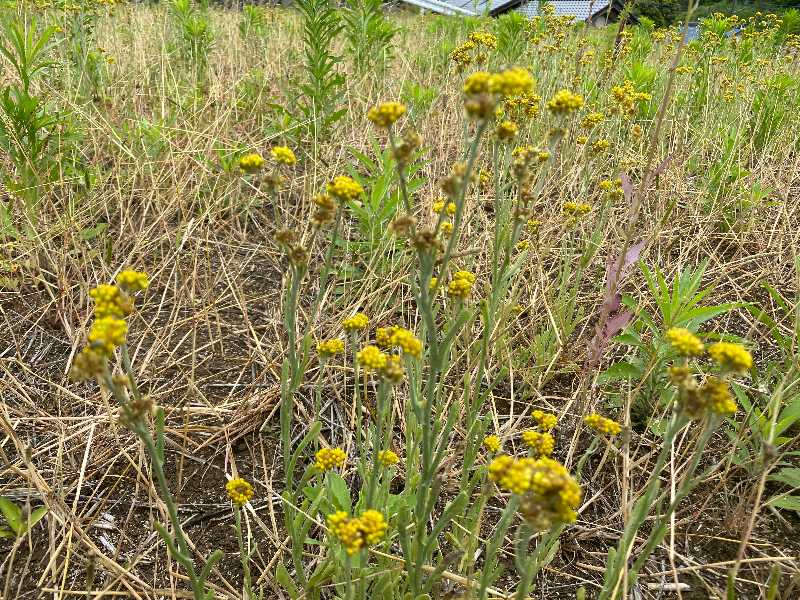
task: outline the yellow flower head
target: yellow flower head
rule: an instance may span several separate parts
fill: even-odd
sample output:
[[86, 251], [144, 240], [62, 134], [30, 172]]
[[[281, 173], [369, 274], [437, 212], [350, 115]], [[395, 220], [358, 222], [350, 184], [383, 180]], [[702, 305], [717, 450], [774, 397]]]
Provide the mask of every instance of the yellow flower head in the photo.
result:
[[254, 494], [254, 491], [250, 483], [241, 478], [237, 478], [231, 480], [226, 483], [226, 489], [229, 499], [238, 506], [242, 506], [251, 500]]
[[502, 141], [510, 141], [517, 135], [519, 128], [517, 124], [509, 120], [505, 120], [497, 125], [495, 132], [496, 136]]
[[555, 441], [552, 435], [548, 432], [542, 432], [530, 430], [523, 432], [522, 437], [523, 442], [531, 449], [535, 457], [549, 456], [553, 453]]
[[398, 102], [384, 102], [370, 109], [367, 116], [369, 120], [373, 122], [376, 126], [383, 128], [388, 128], [406, 113], [406, 106]]
[[105, 370], [108, 358], [104, 352], [88, 347], [81, 350], [76, 356], [73, 362], [70, 373], [71, 377], [77, 381], [83, 381], [92, 379], [101, 376]]
[[666, 337], [672, 347], [680, 354], [688, 357], [702, 355], [705, 349], [704, 345], [699, 338], [688, 329], [673, 327], [666, 331]]
[[491, 76], [490, 83], [490, 91], [506, 97], [516, 96], [533, 92], [534, 80], [528, 71], [519, 67], [513, 67]]
[[433, 203], [432, 209], [435, 214], [440, 214], [444, 210], [448, 216], [452, 216], [456, 214], [457, 210], [457, 205], [453, 202], [445, 202], [442, 198]]
[[345, 452], [341, 448], [335, 447], [337, 448], [323, 448], [317, 451], [315, 455], [315, 466], [318, 470], [323, 472], [337, 468], [343, 468], [346, 458]]
[[554, 115], [565, 115], [578, 110], [583, 106], [584, 102], [583, 97], [573, 93], [566, 89], [562, 89], [555, 94], [552, 99], [547, 102], [547, 107]]
[[317, 352], [322, 358], [327, 358], [344, 352], [345, 346], [344, 341], [338, 338], [328, 339], [317, 344]]
[[530, 489], [532, 474], [532, 467], [535, 463], [535, 460], [530, 458], [516, 459], [507, 455], [499, 455], [493, 459], [488, 468], [489, 479], [496, 482], [500, 487], [516, 494], [523, 494]]
[[415, 358], [420, 358], [422, 350], [422, 342], [414, 336], [412, 332], [404, 328], [395, 326], [392, 329], [388, 344], [392, 347], [399, 347], [405, 355], [407, 354]]
[[257, 153], [247, 153], [239, 159], [239, 166], [242, 171], [252, 174], [258, 172], [263, 166], [265, 162], [263, 158]]
[[520, 507], [520, 513], [531, 525], [540, 530], [547, 530], [556, 523], [573, 523], [577, 517], [576, 510], [580, 503], [582, 495], [580, 487], [564, 466], [549, 457], [542, 457], [532, 462], [530, 480], [529, 491], [524, 497]]
[[611, 146], [610, 142], [605, 139], [599, 139], [592, 143], [591, 148], [591, 152], [595, 154], [600, 154], [605, 152], [609, 150]]
[[584, 117], [581, 121], [581, 127], [585, 129], [591, 129], [593, 128], [603, 121], [605, 117], [603, 113], [597, 112], [591, 112]]
[[111, 317], [122, 318], [131, 314], [133, 308], [133, 304], [130, 298], [117, 286], [105, 284], [101, 284], [90, 291], [89, 295], [94, 300], [94, 315], [98, 318]]
[[749, 351], [739, 344], [724, 342], [719, 342], [709, 346], [709, 356], [725, 370], [738, 373], [744, 373], [752, 368], [752, 357]]
[[429, 291], [433, 291], [435, 290], [438, 283], [438, 278], [436, 277], [431, 277], [429, 284]]
[[491, 33], [487, 32], [477, 31], [473, 31], [469, 36], [468, 40], [474, 44], [478, 44], [494, 50], [497, 46], [497, 39], [495, 35]]
[[126, 343], [126, 337], [128, 329], [126, 322], [124, 320], [113, 317], [103, 317], [95, 320], [90, 329], [88, 336], [88, 340], [92, 348], [107, 357], [111, 355], [116, 347], [120, 346]]
[[444, 236], [448, 237], [452, 234], [453, 228], [453, 223], [448, 221], [441, 222], [440, 230]]
[[369, 323], [368, 317], [362, 313], [355, 313], [357, 314], [343, 320], [342, 325], [345, 330], [349, 332], [362, 330], [366, 329]]
[[713, 376], [709, 376], [700, 390], [700, 394], [704, 397], [705, 403], [712, 412], [724, 416], [736, 414], [737, 409], [737, 405], [731, 393], [729, 384], [724, 380]]
[[342, 200], [354, 200], [363, 194], [364, 191], [360, 184], [348, 176], [336, 176], [331, 183], [327, 183], [327, 193]]
[[549, 431], [556, 427], [557, 423], [557, 416], [554, 414], [537, 409], [532, 411], [531, 415], [537, 426], [542, 431]]
[[384, 536], [388, 526], [382, 514], [376, 510], [367, 510], [359, 518], [350, 518], [345, 511], [338, 511], [328, 516], [327, 521], [332, 534], [342, 542], [348, 555], [354, 555], [367, 545], [373, 545], [379, 542]]
[[367, 345], [357, 352], [356, 356], [358, 363], [368, 371], [382, 369], [386, 366], [389, 357], [376, 346], [371, 345]]
[[378, 460], [383, 466], [388, 467], [396, 464], [399, 462], [399, 458], [397, 454], [391, 450], [387, 449], [388, 450], [383, 450], [378, 453]]
[[386, 362], [380, 370], [380, 374], [385, 381], [393, 385], [397, 385], [401, 383], [405, 376], [405, 369], [401, 357], [396, 355], [390, 355], [386, 357]]
[[585, 417], [584, 421], [586, 425], [598, 433], [603, 435], [614, 436], [619, 434], [622, 429], [621, 425], [615, 421], [604, 417], [598, 414], [594, 413]]
[[128, 269], [120, 272], [116, 279], [116, 283], [121, 288], [129, 292], [135, 292], [145, 290], [149, 285], [148, 275], [143, 272]]
[[468, 271], [456, 271], [448, 285], [448, 294], [452, 297], [464, 300], [468, 297], [476, 280], [475, 275]]
[[468, 76], [465, 81], [463, 87], [464, 94], [468, 96], [472, 96], [489, 93], [490, 89], [490, 83], [492, 76], [490, 73], [483, 71], [477, 71]]
[[297, 163], [297, 159], [293, 151], [289, 148], [285, 146], [276, 146], [271, 149], [270, 153], [274, 161], [280, 164], [288, 166], [293, 166]]
[[500, 438], [496, 435], [487, 435], [483, 440], [482, 444], [484, 448], [488, 451], [492, 453], [498, 452], [501, 446]]

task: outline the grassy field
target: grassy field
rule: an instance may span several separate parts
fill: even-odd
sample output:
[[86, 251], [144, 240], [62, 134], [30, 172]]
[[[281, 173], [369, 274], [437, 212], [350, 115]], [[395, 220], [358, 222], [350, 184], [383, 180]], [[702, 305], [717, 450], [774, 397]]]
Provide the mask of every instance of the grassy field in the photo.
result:
[[725, 37], [738, 23], [719, 14], [704, 21], [702, 38], [686, 45], [678, 29], [590, 28], [557, 17], [466, 19], [383, 11], [379, 1], [358, 0], [336, 9], [324, 0], [300, 0], [294, 8], [225, 10], [179, 0], [153, 6], [79, 2], [72, 4], [3, 3], [0, 47], [0, 598], [386, 599], [666, 598], [793, 599], [800, 596], [800, 366], [796, 347], [800, 321], [800, 42], [776, 17], [756, 15], [739, 36]]

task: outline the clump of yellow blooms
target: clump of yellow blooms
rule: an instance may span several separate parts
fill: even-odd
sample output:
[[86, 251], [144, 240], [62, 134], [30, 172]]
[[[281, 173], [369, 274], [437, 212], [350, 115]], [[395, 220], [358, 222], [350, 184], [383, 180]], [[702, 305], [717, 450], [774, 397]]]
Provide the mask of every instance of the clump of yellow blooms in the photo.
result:
[[679, 354], [689, 357], [702, 355], [706, 347], [697, 336], [687, 329], [683, 328], [673, 327], [666, 331], [666, 337], [670, 344]]
[[377, 346], [371, 345], [367, 345], [357, 352], [356, 357], [359, 364], [369, 371], [382, 369], [387, 365], [388, 355], [380, 350]]
[[630, 117], [636, 112], [638, 104], [644, 102], [651, 100], [651, 95], [643, 92], [635, 92], [633, 81], [626, 80], [623, 85], [612, 87], [611, 93], [616, 103], [612, 110], [618, 111], [624, 115]]
[[106, 284], [101, 284], [91, 290], [89, 294], [94, 302], [94, 314], [97, 318], [110, 317], [114, 317], [121, 318], [130, 315], [133, 309], [133, 304], [130, 298], [117, 286]]
[[556, 115], [565, 115], [578, 110], [583, 106], [584, 102], [583, 97], [568, 90], [562, 89], [555, 94], [547, 103], [547, 109], [552, 113]]
[[247, 153], [239, 159], [239, 168], [246, 173], [252, 174], [258, 172], [263, 166], [265, 162], [264, 158], [259, 153]]
[[687, 366], [674, 366], [669, 369], [670, 378], [679, 390], [678, 405], [690, 417], [696, 419], [702, 418], [709, 412], [723, 416], [734, 414], [738, 408], [732, 396], [728, 382], [723, 379], [712, 376], [707, 377], [705, 383], [700, 387]]
[[552, 455], [554, 449], [555, 441], [551, 433], [531, 430], [523, 432], [522, 437], [523, 442], [530, 448], [535, 457], [548, 456]]
[[147, 274], [143, 272], [128, 269], [120, 272], [115, 280], [118, 286], [128, 292], [135, 292], [145, 290], [149, 285], [149, 279]]
[[357, 313], [356, 314], [343, 320], [342, 326], [346, 331], [351, 332], [363, 330], [367, 328], [369, 324], [369, 319], [364, 313]]
[[584, 420], [585, 424], [592, 429], [601, 434], [612, 436], [618, 435], [622, 429], [621, 425], [615, 421], [607, 418], [595, 413], [585, 416]]
[[599, 139], [592, 143], [591, 148], [591, 152], [596, 155], [601, 154], [608, 151], [611, 146], [610, 142], [606, 139]]
[[440, 199], [433, 203], [432, 209], [434, 213], [439, 214], [444, 210], [448, 216], [454, 216], [457, 210], [457, 205], [453, 202], [447, 202], [446, 203], [444, 199]]
[[591, 112], [583, 117], [581, 121], [581, 127], [585, 129], [591, 129], [593, 128], [603, 121], [605, 117], [603, 113], [599, 112]]
[[517, 135], [519, 128], [517, 124], [509, 120], [505, 120], [498, 124], [495, 129], [495, 134], [501, 141], [510, 141]]
[[573, 523], [577, 516], [576, 509], [581, 501], [581, 488], [563, 465], [548, 457], [516, 459], [506, 455], [500, 455], [493, 460], [489, 467], [489, 478], [502, 488], [519, 495], [523, 496], [520, 511], [523, 517], [532, 525], [540, 530], [546, 530], [556, 523]]
[[737, 406], [731, 394], [729, 384], [725, 381], [719, 378], [713, 376], [709, 376], [699, 391], [705, 398], [711, 411], [720, 415], [730, 415], [736, 412]]
[[557, 424], [557, 416], [554, 414], [537, 409], [532, 411], [531, 415], [537, 426], [542, 431], [549, 431], [555, 428]]
[[397, 102], [384, 102], [368, 110], [367, 118], [380, 128], [389, 128], [405, 114], [407, 109], [404, 104]]
[[126, 343], [126, 337], [128, 329], [127, 324], [124, 320], [115, 317], [107, 316], [95, 320], [90, 329], [88, 336], [89, 345], [95, 351], [109, 358], [116, 347], [120, 346]]
[[358, 518], [352, 518], [344, 511], [338, 511], [329, 515], [327, 519], [328, 526], [334, 536], [342, 542], [348, 555], [353, 556], [366, 546], [377, 544], [383, 538], [388, 527], [383, 515], [379, 511], [370, 509], [366, 511]]
[[440, 226], [440, 230], [445, 237], [449, 237], [452, 233], [454, 227], [453, 223], [448, 221], [443, 221]]
[[468, 271], [462, 271], [464, 270], [454, 273], [453, 277], [448, 284], [448, 294], [452, 297], [464, 300], [468, 297], [474, 285], [476, 278], [474, 274]]
[[345, 346], [344, 341], [338, 338], [333, 338], [318, 343], [316, 347], [318, 353], [322, 358], [327, 358], [344, 352]]
[[236, 478], [226, 482], [226, 489], [229, 499], [235, 504], [240, 507], [250, 501], [254, 495], [254, 491], [251, 484], [242, 478]]
[[360, 184], [348, 176], [337, 176], [332, 181], [327, 184], [327, 193], [343, 201], [354, 200], [361, 196], [364, 191]]
[[484, 448], [488, 451], [492, 453], [498, 452], [501, 446], [501, 441], [497, 435], [488, 435], [483, 439], [482, 444]]
[[323, 472], [337, 468], [343, 468], [346, 458], [345, 452], [341, 448], [335, 447], [337, 448], [323, 448], [317, 451], [315, 455], [315, 466], [318, 470]]
[[525, 69], [518, 67], [513, 67], [491, 76], [489, 83], [490, 91], [505, 97], [511, 97], [531, 93], [534, 85], [534, 80], [530, 73]]
[[497, 73], [491, 73], [484, 71], [478, 71], [473, 73], [466, 78], [463, 87], [465, 98], [464, 104], [466, 112], [470, 117], [478, 119], [486, 119], [493, 114], [498, 103], [501, 98], [509, 98], [532, 93], [534, 81], [528, 70], [516, 67]]
[[493, 49], [497, 48], [497, 39], [495, 35], [491, 33], [487, 32], [479, 31], [475, 31], [470, 34], [468, 40], [476, 44], [481, 45], [488, 48]]
[[621, 200], [624, 196], [624, 191], [622, 187], [622, 180], [618, 178], [613, 180], [609, 179], [600, 181], [599, 186], [600, 190], [607, 193], [608, 197], [612, 200]]
[[752, 368], [752, 356], [742, 345], [726, 342], [718, 342], [709, 347], [708, 353], [711, 358], [725, 370], [738, 373], [744, 373]]
[[285, 146], [276, 146], [271, 149], [270, 153], [272, 158], [276, 163], [288, 166], [293, 166], [297, 163], [297, 159], [293, 151], [289, 148]]
[[396, 385], [402, 382], [405, 376], [405, 369], [401, 357], [397, 355], [389, 355], [384, 365], [380, 370], [380, 374], [384, 380], [393, 385]]
[[391, 346], [395, 346], [400, 348], [404, 354], [407, 354], [415, 358], [420, 358], [422, 350], [422, 342], [414, 336], [412, 332], [402, 327], [394, 327], [389, 340]]
[[386, 467], [394, 465], [399, 462], [399, 458], [397, 454], [391, 450], [387, 449], [388, 450], [383, 450], [378, 453], [378, 460], [382, 465]]
[[591, 205], [587, 203], [579, 203], [568, 201], [563, 204], [563, 213], [565, 220], [565, 224], [568, 226], [574, 226], [585, 216], [591, 212]]

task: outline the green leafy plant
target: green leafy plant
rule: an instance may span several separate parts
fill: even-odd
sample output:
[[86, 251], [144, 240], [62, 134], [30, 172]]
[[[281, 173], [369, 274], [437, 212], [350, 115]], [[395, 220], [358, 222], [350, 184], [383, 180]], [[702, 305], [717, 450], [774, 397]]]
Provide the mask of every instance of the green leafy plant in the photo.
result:
[[314, 141], [327, 134], [334, 123], [345, 114], [344, 110], [337, 109], [337, 100], [345, 78], [336, 71], [342, 59], [334, 53], [332, 48], [334, 41], [342, 29], [342, 22], [339, 14], [328, 0], [299, 0], [296, 5], [302, 16], [302, 36], [304, 51], [304, 72], [307, 78], [297, 85], [302, 96], [298, 106], [303, 118], [306, 128]]
[[344, 34], [347, 41], [347, 50], [352, 59], [356, 73], [360, 75], [383, 71], [393, 54], [392, 41], [398, 29], [383, 15], [383, 2], [379, 0], [347, 0], [346, 6], [342, 13]]
[[517, 62], [526, 48], [525, 32], [528, 20], [524, 15], [515, 11], [511, 11], [501, 15], [496, 19], [494, 28], [497, 39], [497, 52], [504, 62], [510, 65]]
[[195, 74], [199, 77], [204, 76], [208, 65], [208, 56], [214, 45], [214, 36], [208, 12], [207, 6], [200, 4], [195, 4], [190, 0], [172, 0], [170, 8], [177, 30], [177, 37], [176, 42], [178, 51], [182, 57], [195, 67]]
[[20, 538], [24, 536], [47, 514], [48, 510], [46, 506], [40, 506], [27, 513], [23, 507], [4, 497], [0, 497], [0, 511], [5, 521], [5, 526], [0, 526], [0, 537], [15, 538]]

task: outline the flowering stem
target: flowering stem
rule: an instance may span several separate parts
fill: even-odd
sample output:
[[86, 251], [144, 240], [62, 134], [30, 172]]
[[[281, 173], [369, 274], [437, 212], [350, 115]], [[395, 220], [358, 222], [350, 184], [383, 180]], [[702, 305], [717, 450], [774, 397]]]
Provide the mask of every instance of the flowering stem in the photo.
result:
[[249, 553], [245, 547], [242, 528], [241, 510], [239, 506], [234, 504], [235, 529], [240, 555], [240, 560], [242, 565], [244, 581], [244, 596], [246, 600], [253, 600]]

